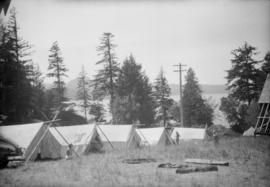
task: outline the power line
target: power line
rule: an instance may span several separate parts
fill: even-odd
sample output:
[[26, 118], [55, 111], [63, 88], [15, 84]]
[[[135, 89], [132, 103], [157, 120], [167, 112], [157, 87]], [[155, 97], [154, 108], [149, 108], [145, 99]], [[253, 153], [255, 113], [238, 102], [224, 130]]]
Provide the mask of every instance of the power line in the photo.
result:
[[176, 65], [172, 65], [178, 67], [178, 69], [173, 71], [175, 72], [179, 72], [179, 91], [180, 95], [179, 93], [180, 99], [179, 103], [180, 107], [180, 116], [181, 124], [180, 124], [183, 128], [184, 126], [184, 122], [183, 107], [183, 102], [182, 98], [183, 100], [182, 96], [183, 98], [182, 85], [182, 72], [187, 71], [185, 70], [184, 70], [181, 68], [187, 65], [184, 65], [180, 63]]

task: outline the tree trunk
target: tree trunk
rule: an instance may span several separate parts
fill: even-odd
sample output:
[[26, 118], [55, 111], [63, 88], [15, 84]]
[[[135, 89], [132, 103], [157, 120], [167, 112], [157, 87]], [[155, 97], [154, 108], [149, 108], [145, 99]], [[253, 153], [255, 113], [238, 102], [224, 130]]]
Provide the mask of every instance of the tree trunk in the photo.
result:
[[109, 89], [111, 99], [110, 100], [110, 104], [112, 116], [112, 124], [114, 124], [114, 111], [113, 107], [114, 99], [114, 95], [113, 90], [114, 90], [113, 86], [113, 82], [112, 67], [111, 52], [111, 47], [110, 49], [111, 42], [110, 44], [110, 39], [108, 39], [108, 53], [109, 57], [108, 60], [109, 64], [109, 68], [110, 84], [110, 91]]
[[87, 122], [87, 113], [86, 115], [87, 111], [86, 113], [87, 107], [87, 100], [86, 95], [85, 82], [85, 77], [83, 77], [83, 85], [84, 99], [84, 108], [85, 118]]
[[163, 109], [163, 125], [165, 128], [166, 124], [166, 111], [164, 107]]

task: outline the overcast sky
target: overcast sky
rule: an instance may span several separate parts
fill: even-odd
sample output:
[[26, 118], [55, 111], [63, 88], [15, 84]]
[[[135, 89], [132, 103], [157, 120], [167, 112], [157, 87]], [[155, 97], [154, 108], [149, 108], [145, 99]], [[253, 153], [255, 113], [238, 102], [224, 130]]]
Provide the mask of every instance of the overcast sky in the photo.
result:
[[[161, 67], [165, 70], [169, 83], [178, 83], [178, 74], [173, 72], [173, 64], [183, 63], [195, 70], [200, 83], [207, 84], [226, 84], [225, 71], [230, 68], [231, 51], [240, 46], [246, 41], [256, 47], [261, 52], [258, 58], [263, 58], [266, 52], [270, 50], [270, 1], [263, 0], [255, 1], [246, 1], [242, 0], [236, 1], [221, 0], [217, 1], [164, 1], [132, 1], [126, 2], [109, 0], [101, 2], [82, 0], [77, 1], [71, 0], [12, 0], [11, 6], [15, 6], [18, 12], [17, 17], [20, 28], [20, 36], [34, 45], [33, 61], [39, 64], [43, 73], [47, 72], [49, 50], [53, 42], [57, 40], [61, 47], [65, 63], [69, 69], [67, 81], [78, 76], [83, 64], [89, 75], [93, 76], [98, 68], [95, 63], [101, 58], [97, 56], [96, 48], [99, 44], [99, 39], [103, 32], [112, 32], [115, 36], [114, 42], [118, 45], [116, 52], [120, 62], [132, 52], [138, 63], [142, 64], [143, 68], [153, 82]], [[50, 82], [47, 77], [46, 82]]]

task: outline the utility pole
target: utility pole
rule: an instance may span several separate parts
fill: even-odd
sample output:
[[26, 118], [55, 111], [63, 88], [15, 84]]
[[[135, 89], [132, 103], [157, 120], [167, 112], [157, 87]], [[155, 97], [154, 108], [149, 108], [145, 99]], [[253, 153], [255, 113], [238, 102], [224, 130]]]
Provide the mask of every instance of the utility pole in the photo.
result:
[[187, 70], [183, 70], [182, 67], [187, 65], [184, 65], [180, 63], [177, 65], [172, 65], [178, 67], [178, 70], [174, 70], [174, 72], [179, 72], [179, 85], [180, 99], [179, 103], [180, 107], [180, 112], [181, 126], [184, 127], [184, 122], [183, 107], [183, 101], [182, 94], [183, 96], [182, 92], [183, 94], [182, 89], [182, 72]]

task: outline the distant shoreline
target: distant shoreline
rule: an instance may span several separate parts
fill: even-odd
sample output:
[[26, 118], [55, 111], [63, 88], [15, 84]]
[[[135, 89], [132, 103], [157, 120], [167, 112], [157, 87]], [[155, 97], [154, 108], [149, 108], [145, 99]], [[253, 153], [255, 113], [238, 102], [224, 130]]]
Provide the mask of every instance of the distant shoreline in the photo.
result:
[[[219, 84], [221, 85], [216, 84], [210, 85], [212, 84], [202, 84], [200, 85], [202, 92], [202, 94], [205, 95], [218, 94], [222, 94], [227, 95], [228, 91], [226, 89], [226, 85]], [[74, 79], [66, 83], [66, 97], [73, 100], [76, 99], [77, 80], [78, 79]], [[169, 84], [169, 85], [171, 89], [171, 97], [175, 97], [179, 96], [179, 85], [177, 84]], [[46, 87], [44, 88], [49, 89], [53, 87], [53, 85], [52, 84], [48, 84], [44, 86]]]

